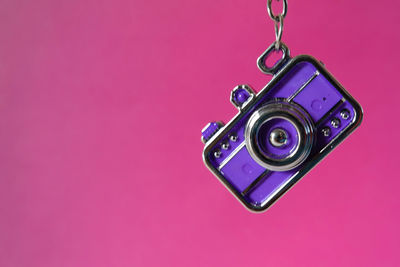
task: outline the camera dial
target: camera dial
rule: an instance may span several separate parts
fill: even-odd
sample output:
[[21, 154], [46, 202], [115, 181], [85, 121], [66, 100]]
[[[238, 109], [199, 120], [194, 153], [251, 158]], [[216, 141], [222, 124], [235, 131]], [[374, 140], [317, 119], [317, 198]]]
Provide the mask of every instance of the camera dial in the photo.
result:
[[307, 112], [302, 109], [299, 105], [281, 100], [268, 103], [254, 112], [248, 121], [245, 130], [245, 136], [246, 146], [252, 158], [259, 164], [267, 169], [274, 171], [287, 171], [298, 167], [309, 155], [315, 141], [314, 130], [314, 125]]

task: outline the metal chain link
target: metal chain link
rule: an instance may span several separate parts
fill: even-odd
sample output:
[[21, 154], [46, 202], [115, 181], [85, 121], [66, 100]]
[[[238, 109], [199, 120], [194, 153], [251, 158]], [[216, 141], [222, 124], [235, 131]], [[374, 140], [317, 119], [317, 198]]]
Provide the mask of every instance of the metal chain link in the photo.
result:
[[[288, 47], [281, 41], [283, 32], [284, 20], [287, 14], [287, 6], [288, 8], [287, 0], [283, 0], [283, 8], [281, 14], [274, 14], [272, 10], [272, 0], [267, 0], [267, 10], [270, 17], [274, 22], [275, 34], [275, 40], [264, 52], [258, 59], [257, 62], [258, 67], [263, 73], [275, 75], [279, 70], [290, 58], [290, 51]], [[268, 66], [266, 63], [270, 55], [277, 51], [281, 51], [282, 55], [281, 59], [275, 62], [272, 67]], [[279, 2], [281, 0], [275, 0]]]
[[[282, 13], [277, 15], [273, 13], [272, 8], [272, 0], [267, 0], [267, 10], [270, 17], [274, 22], [275, 34], [276, 39], [275, 44], [275, 49], [278, 50], [281, 48], [281, 42], [283, 31], [283, 25], [284, 27], [283, 21], [287, 14], [287, 9], [288, 7], [287, 0], [283, 0], [283, 6]], [[277, 0], [275, 1], [279, 1], [281, 0]]]
[[278, 15], [278, 21], [275, 21], [275, 26], [274, 24], [275, 31], [275, 35], [276, 39], [275, 44], [275, 49], [278, 50], [280, 48], [281, 44], [281, 39], [282, 37], [284, 24], [283, 23], [283, 17], [282, 15]]

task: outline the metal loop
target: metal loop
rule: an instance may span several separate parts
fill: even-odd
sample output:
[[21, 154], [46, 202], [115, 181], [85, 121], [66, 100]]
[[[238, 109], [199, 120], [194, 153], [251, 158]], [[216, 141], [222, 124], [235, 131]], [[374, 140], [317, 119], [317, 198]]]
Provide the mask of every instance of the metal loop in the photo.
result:
[[[287, 63], [290, 58], [290, 52], [288, 48], [285, 44], [281, 42], [283, 31], [284, 24], [283, 21], [287, 14], [287, 0], [283, 0], [283, 6], [282, 13], [277, 15], [273, 14], [272, 7], [272, 0], [267, 0], [267, 10], [270, 17], [274, 20], [275, 36], [276, 38], [274, 43], [259, 57], [257, 61], [258, 67], [263, 73], [275, 75], [281, 68], [281, 67]], [[266, 65], [266, 61], [272, 52], [282, 50], [282, 58], [275, 63], [271, 68]], [[281, 1], [277, 0], [275, 1]]]
[[[285, 18], [287, 13], [288, 3], [287, 5], [287, 0], [283, 0], [283, 8], [282, 13], [277, 15], [273, 14], [272, 7], [272, 0], [267, 0], [267, 10], [269, 15], [274, 21], [279, 22], [280, 18], [278, 17], [282, 16], [282, 18]], [[276, 0], [279, 1], [281, 0]]]
[[280, 46], [282, 37], [283, 29], [284, 26], [283, 21], [283, 16], [281, 15], [278, 16], [279, 20], [277, 21], [275, 21], [275, 35], [276, 39], [275, 44], [275, 49], [278, 50]]
[[[258, 67], [261, 71], [262, 72], [266, 74], [271, 74], [273, 75], [277, 73], [283, 65], [285, 65], [290, 58], [290, 52], [289, 48], [283, 43], [281, 41], [278, 45], [278, 49], [276, 49], [277, 44], [275, 42], [258, 58], [257, 63]], [[266, 66], [266, 61], [272, 52], [277, 50], [281, 50], [282, 52], [282, 58], [271, 67]]]

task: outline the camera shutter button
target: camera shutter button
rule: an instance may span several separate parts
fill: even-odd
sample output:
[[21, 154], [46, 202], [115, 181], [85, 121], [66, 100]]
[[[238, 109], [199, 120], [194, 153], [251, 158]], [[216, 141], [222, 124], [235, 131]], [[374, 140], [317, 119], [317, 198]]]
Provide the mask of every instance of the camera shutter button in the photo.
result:
[[250, 95], [247, 91], [243, 89], [238, 89], [240, 90], [236, 91], [234, 98], [235, 96], [235, 102], [241, 105], [247, 101], [247, 100], [250, 96]]
[[247, 85], [238, 85], [232, 90], [231, 94], [230, 99], [233, 105], [240, 110], [241, 109], [255, 96], [255, 93], [251, 87]]

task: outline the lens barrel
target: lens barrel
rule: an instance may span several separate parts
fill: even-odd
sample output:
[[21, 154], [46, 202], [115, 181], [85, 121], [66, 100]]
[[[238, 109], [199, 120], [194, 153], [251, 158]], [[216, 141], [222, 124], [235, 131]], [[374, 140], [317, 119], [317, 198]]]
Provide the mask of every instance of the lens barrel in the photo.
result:
[[276, 101], [268, 103], [257, 110], [252, 114], [247, 123], [245, 130], [245, 138], [246, 146], [252, 158], [259, 164], [267, 169], [274, 171], [287, 171], [297, 167], [306, 160], [310, 153], [315, 141], [314, 130], [315, 128], [313, 122], [307, 112], [300, 106], [294, 103], [289, 103], [283, 100], [276, 100]]

